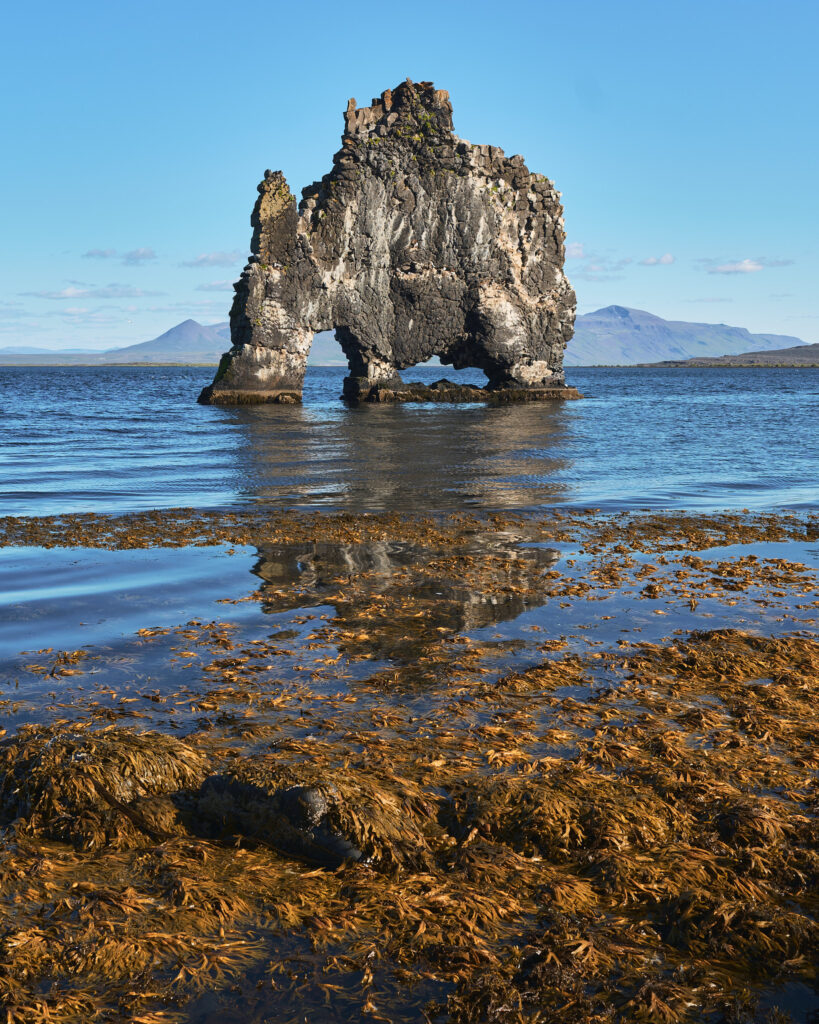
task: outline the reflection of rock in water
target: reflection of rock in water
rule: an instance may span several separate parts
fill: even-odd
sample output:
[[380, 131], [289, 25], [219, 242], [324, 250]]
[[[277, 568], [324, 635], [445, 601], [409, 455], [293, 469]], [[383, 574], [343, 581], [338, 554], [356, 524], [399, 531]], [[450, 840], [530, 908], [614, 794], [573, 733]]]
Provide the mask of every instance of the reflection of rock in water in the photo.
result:
[[306, 589], [323, 590], [342, 575], [391, 574], [398, 566], [408, 566], [418, 559], [418, 549], [411, 544], [381, 541], [350, 545], [321, 542], [281, 545], [267, 545], [259, 550], [261, 559], [253, 571], [265, 581], [276, 585], [298, 583], [302, 595]]
[[232, 410], [229, 414], [247, 440], [239, 449], [239, 489], [251, 496], [295, 504], [325, 505], [351, 511], [370, 510], [406, 511], [474, 508], [481, 509], [524, 508], [565, 500], [568, 488], [564, 481], [572, 464], [564, 457], [571, 414], [562, 403], [495, 407], [401, 407], [365, 406], [358, 409], [260, 406]]
[[435, 552], [410, 545], [383, 541], [348, 545], [321, 543], [265, 546], [259, 550], [260, 558], [253, 571], [268, 585], [263, 588], [266, 606], [271, 612], [314, 605], [333, 605], [336, 615], [333, 624], [339, 631], [360, 631], [350, 642], [382, 657], [404, 660], [416, 656], [418, 649], [448, 633], [472, 630], [515, 618], [546, 600], [546, 582], [542, 576], [561, 555], [554, 549], [516, 546], [514, 539], [504, 540], [480, 538], [468, 549], [457, 552]]

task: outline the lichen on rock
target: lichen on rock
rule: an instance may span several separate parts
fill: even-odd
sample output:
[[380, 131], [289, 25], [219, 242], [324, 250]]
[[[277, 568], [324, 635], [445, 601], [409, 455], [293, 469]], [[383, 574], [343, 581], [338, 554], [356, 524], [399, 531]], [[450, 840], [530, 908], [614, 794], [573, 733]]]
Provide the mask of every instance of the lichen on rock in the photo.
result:
[[429, 83], [405, 82], [359, 110], [351, 99], [345, 114], [345, 131], [331, 172], [305, 190], [298, 206], [281, 171], [266, 171], [252, 215], [252, 254], [238, 282], [230, 317], [232, 346], [213, 383], [200, 395], [201, 402], [225, 404], [300, 400], [308, 354], [316, 331], [334, 330], [349, 363], [344, 395], [353, 400], [367, 399], [375, 389], [399, 394], [404, 386], [397, 372], [435, 356], [458, 369], [474, 367], [484, 370], [490, 390], [543, 391], [545, 397], [577, 397], [564, 387], [562, 354], [573, 330], [576, 297], [564, 274], [564, 235], [560, 197], [551, 181], [528, 170], [521, 156], [506, 157], [499, 147], [473, 145], [454, 135], [448, 94]]

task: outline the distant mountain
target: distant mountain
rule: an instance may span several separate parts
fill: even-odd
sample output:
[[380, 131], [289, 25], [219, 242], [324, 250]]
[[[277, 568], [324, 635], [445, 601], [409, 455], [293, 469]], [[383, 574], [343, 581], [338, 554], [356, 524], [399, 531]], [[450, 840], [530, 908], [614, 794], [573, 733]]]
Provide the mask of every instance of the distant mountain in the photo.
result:
[[[0, 349], [0, 365], [90, 365], [179, 363], [218, 364], [221, 357], [231, 346], [229, 323], [225, 322], [205, 326], [192, 319], [187, 319], [154, 339], [121, 348], [105, 350], [77, 349], [54, 350], [31, 346], [10, 346]], [[347, 365], [343, 352], [332, 331], [317, 333], [308, 361], [314, 365]]]
[[161, 362], [185, 362], [218, 363], [222, 354], [230, 348], [230, 331], [228, 322], [205, 326], [192, 319], [187, 319], [152, 340], [118, 349], [110, 350], [102, 354], [102, 361], [106, 363]]
[[665, 320], [645, 311], [612, 305], [577, 318], [574, 336], [565, 352], [565, 364], [569, 366], [590, 365], [630, 365], [747, 353], [754, 349], [762, 351], [805, 344], [800, 338], [768, 334], [752, 334], [745, 329], [721, 324], [707, 324]]
[[182, 363], [218, 364], [221, 355], [230, 348], [230, 330], [227, 322], [204, 326], [189, 318], [154, 339], [122, 348], [105, 350], [52, 350], [21, 346], [16, 346], [0, 349], [0, 364], [13, 365], [87, 365]]
[[[577, 318], [575, 334], [566, 351], [566, 366], [591, 365], [633, 365], [737, 355], [744, 358], [786, 348], [812, 348], [797, 338], [770, 334], [751, 334], [746, 329], [729, 326], [668, 321], [644, 311], [618, 306], [610, 306]], [[229, 323], [203, 325], [192, 319], [187, 319], [154, 339], [125, 347], [103, 351], [85, 350], [50, 350], [16, 345], [0, 350], [0, 365], [89, 365], [179, 363], [217, 364], [222, 354], [230, 348]], [[312, 365], [346, 366], [346, 359], [331, 330], [316, 334], [308, 361]]]
[[815, 344], [802, 344], [793, 347], [763, 351], [756, 351], [713, 358], [699, 358], [682, 361], [667, 361], [648, 365], [669, 366], [682, 366], [703, 367], [707, 366], [750, 367], [756, 366], [767, 367], [819, 367], [819, 343]]
[[[10, 346], [0, 349], [0, 364], [35, 365], [89, 365], [179, 363], [218, 364], [222, 354], [231, 347], [229, 322], [203, 325], [192, 319], [187, 319], [154, 339], [121, 348], [105, 350], [77, 349], [55, 350], [31, 346]], [[308, 361], [314, 365], [347, 365], [343, 352], [332, 331], [317, 333]]]

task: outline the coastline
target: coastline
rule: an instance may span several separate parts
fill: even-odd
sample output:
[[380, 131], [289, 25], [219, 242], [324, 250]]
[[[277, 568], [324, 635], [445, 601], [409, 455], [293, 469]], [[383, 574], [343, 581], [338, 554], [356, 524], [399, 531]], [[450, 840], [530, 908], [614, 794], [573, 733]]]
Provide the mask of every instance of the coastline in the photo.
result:
[[[70, 649], [49, 649], [48, 638], [16, 661], [5, 709], [8, 734], [0, 745], [5, 935], [2, 982], [21, 1010], [13, 1021], [100, 1019], [114, 1011], [149, 1020], [190, 1021], [239, 1010], [248, 1019], [298, 1020], [327, 1006], [350, 1019], [504, 1022], [512, 1004], [524, 1021], [603, 1021], [613, 1005], [622, 1020], [716, 1020], [732, 1006], [815, 985], [810, 951], [816, 948], [815, 708], [818, 681], [816, 514], [551, 511], [536, 514], [364, 515], [258, 510], [10, 517], [0, 520], [0, 550], [29, 551], [46, 565], [64, 547], [81, 565], [91, 551], [108, 560], [211, 551], [215, 560], [212, 593], [191, 587], [188, 613], [160, 626], [150, 610], [131, 638], [96, 640], [89, 606]], [[282, 791], [318, 792], [329, 808], [317, 833], [282, 810]], [[361, 854], [332, 867], [328, 830]], [[122, 778], [142, 780], [143, 795], [122, 787]]]
[[143, 367], [147, 368], [156, 367], [175, 367], [186, 366], [201, 367], [218, 365], [218, 360], [208, 361], [184, 361], [150, 362], [143, 361], [125, 362], [87, 362], [83, 361], [73, 362], [20, 362], [0, 361], [0, 368], [16, 367], [53, 369], [58, 368], [103, 368], [107, 369]]

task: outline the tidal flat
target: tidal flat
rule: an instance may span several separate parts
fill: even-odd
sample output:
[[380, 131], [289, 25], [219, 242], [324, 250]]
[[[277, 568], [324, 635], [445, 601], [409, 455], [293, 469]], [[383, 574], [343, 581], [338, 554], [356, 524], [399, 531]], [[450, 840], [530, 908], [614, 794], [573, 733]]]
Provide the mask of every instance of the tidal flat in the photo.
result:
[[817, 1018], [818, 883], [817, 755], [819, 520], [812, 514], [550, 511], [534, 514], [370, 515], [173, 509], [115, 516], [85, 514], [0, 520], [0, 558], [17, 580], [0, 633], [0, 825], [0, 1002], [9, 1022], [423, 1021], [465, 1022], [810, 1022]]

